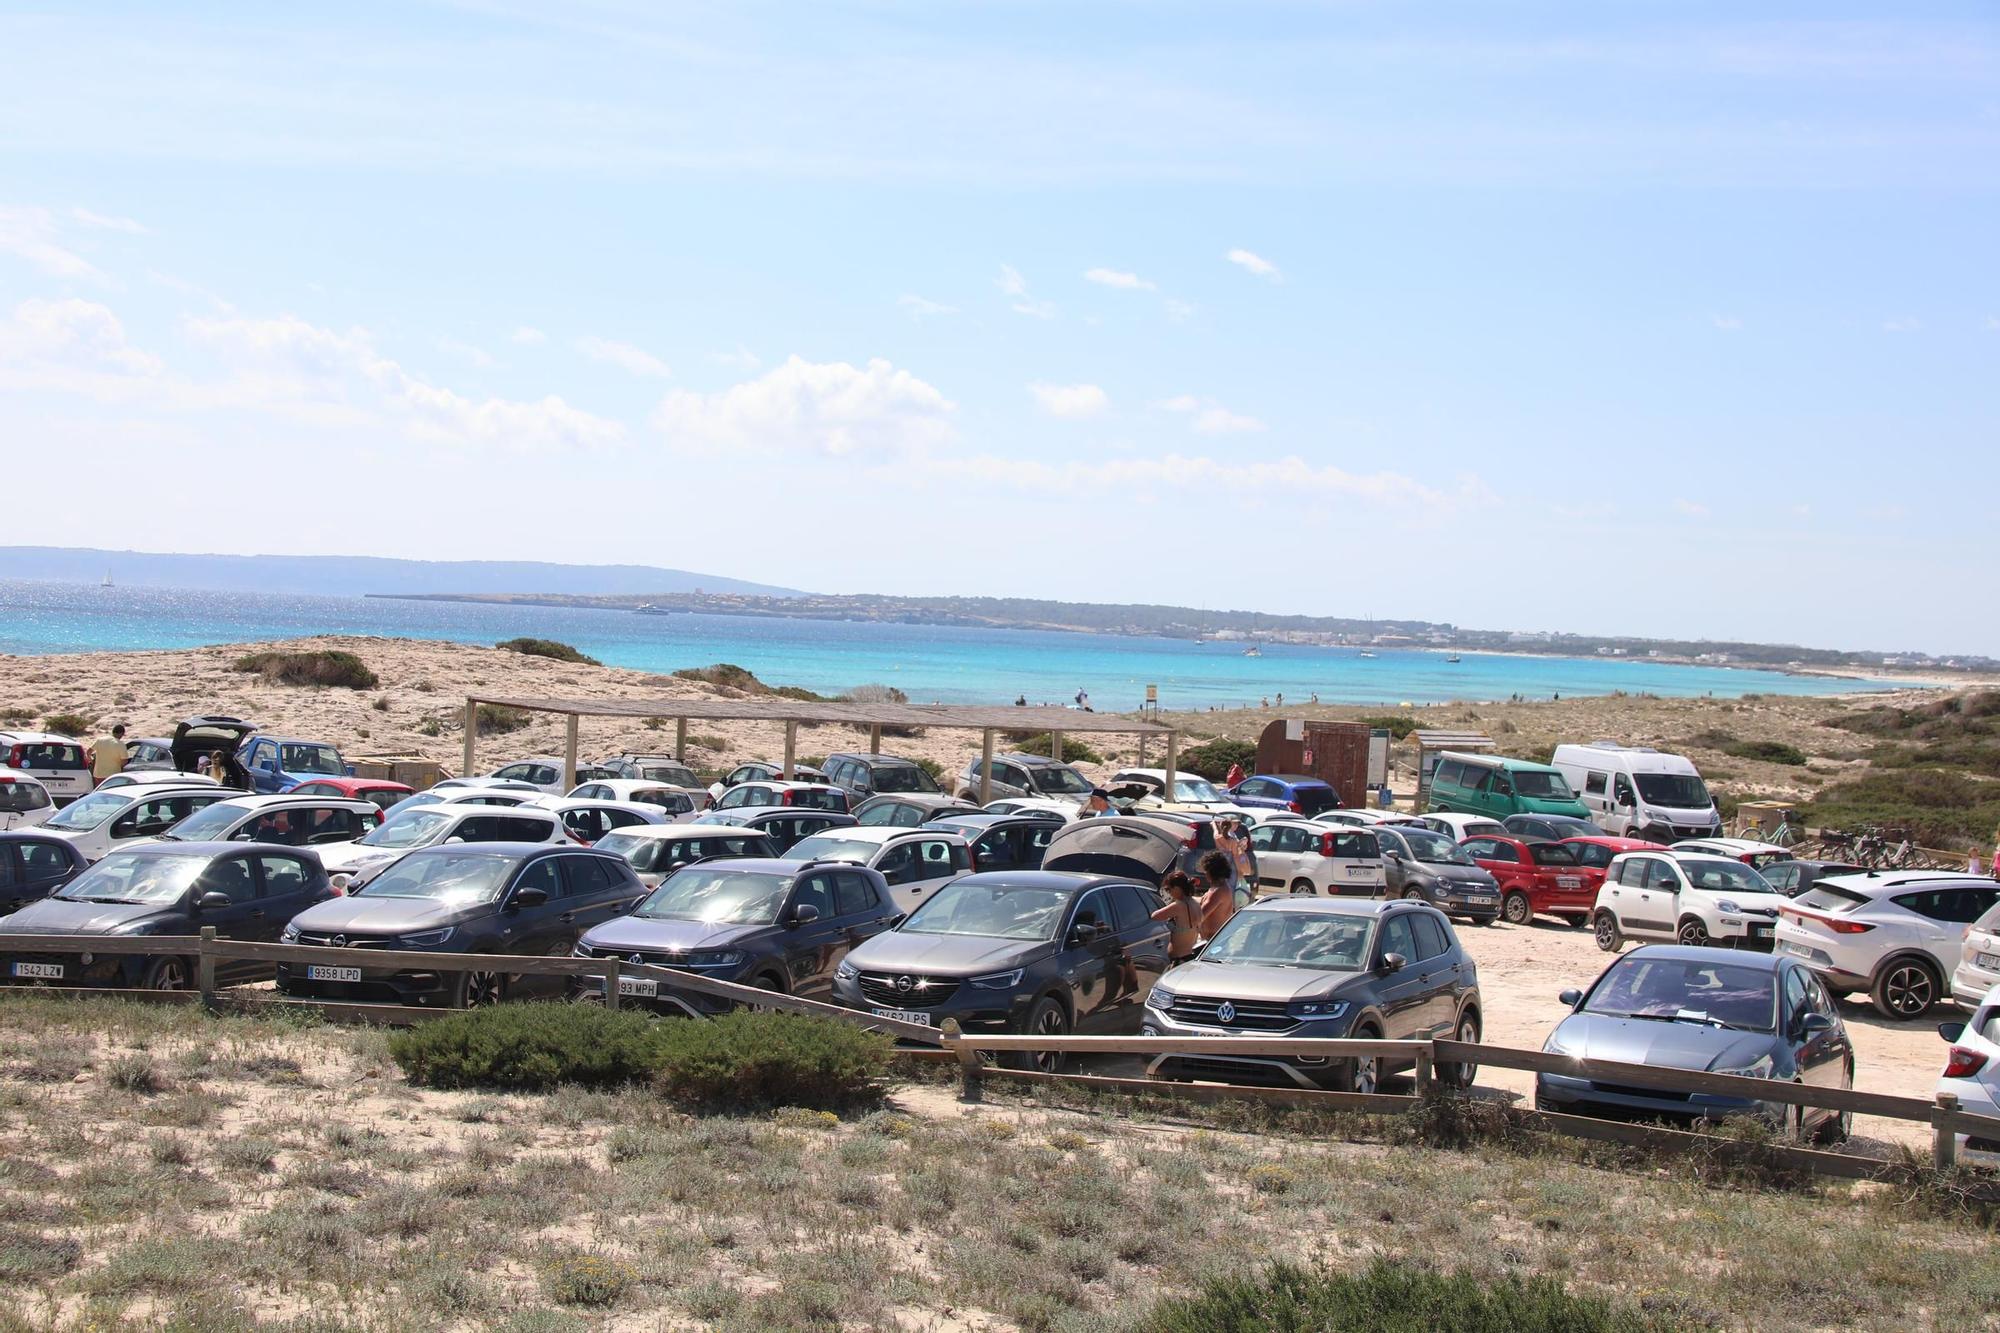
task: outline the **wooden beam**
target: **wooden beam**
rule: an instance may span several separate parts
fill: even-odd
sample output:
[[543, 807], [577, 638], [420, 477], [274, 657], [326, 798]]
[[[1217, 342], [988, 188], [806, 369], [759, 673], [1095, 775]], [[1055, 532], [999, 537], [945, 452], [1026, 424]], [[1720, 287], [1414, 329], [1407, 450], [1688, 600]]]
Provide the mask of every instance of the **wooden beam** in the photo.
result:
[[1165, 791], [1169, 800], [1171, 800], [1177, 773], [1179, 732], [1170, 730], [1167, 735], [1164, 768]]
[[1959, 1098], [1955, 1093], [1936, 1093], [1937, 1112], [1934, 1117], [1933, 1132], [1933, 1168], [1943, 1173], [1952, 1170], [1956, 1162], [1956, 1142], [1952, 1119], [1959, 1106]]
[[461, 777], [474, 776], [476, 740], [477, 736], [477, 701], [468, 695], [464, 706], [463, 723], [463, 752]]
[[992, 771], [995, 733], [992, 728], [983, 729], [981, 775], [979, 790], [979, 803], [983, 806], [991, 802], [992, 796]]
[[798, 723], [794, 721], [787, 721], [784, 726], [783, 778], [787, 781], [793, 780], [795, 775], [796, 747]]
[[686, 764], [686, 752], [688, 737], [688, 719], [683, 716], [676, 719], [675, 759], [682, 764]]
[[564, 794], [577, 786], [578, 737], [579, 714], [571, 713], [567, 715], [566, 726], [564, 760]]
[[870, 753], [880, 754], [881, 750], [883, 729], [879, 722], [870, 724], [869, 731], [869, 747]]
[[1063, 748], [1063, 734], [1061, 730], [1052, 727], [1050, 733], [1050, 756], [1053, 761], [1058, 763], [1062, 762]]

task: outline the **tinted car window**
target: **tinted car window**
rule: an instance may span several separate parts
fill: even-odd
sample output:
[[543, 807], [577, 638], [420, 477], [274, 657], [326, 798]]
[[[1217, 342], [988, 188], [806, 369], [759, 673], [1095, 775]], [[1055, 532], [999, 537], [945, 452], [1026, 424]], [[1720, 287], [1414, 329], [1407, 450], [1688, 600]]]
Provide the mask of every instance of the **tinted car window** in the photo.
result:
[[1390, 953], [1400, 953], [1407, 961], [1417, 958], [1414, 938], [1410, 923], [1411, 913], [1406, 912], [1390, 917], [1384, 924], [1378, 949], [1378, 956], [1385, 956]]
[[814, 908], [821, 919], [830, 918], [834, 913], [832, 883], [834, 875], [819, 874], [805, 878], [795, 886], [791, 901], [793, 910], [808, 906]]
[[1425, 912], [1409, 914], [1417, 945], [1419, 959], [1428, 959], [1439, 956], [1447, 952], [1449, 945], [1443, 925], [1435, 918]]
[[47, 843], [37, 842], [25, 842], [16, 844], [23, 868], [23, 877], [29, 881], [56, 877], [66, 872], [70, 864], [68, 856], [63, 849]]
[[1119, 931], [1124, 932], [1145, 926], [1149, 920], [1151, 910], [1140, 891], [1134, 885], [1113, 885], [1109, 891]]
[[1108, 917], [1108, 906], [1104, 892], [1100, 890], [1092, 890], [1085, 895], [1077, 907], [1073, 922], [1074, 926], [1093, 925], [1101, 930], [1110, 928], [1111, 922]]
[[844, 872], [834, 876], [839, 914], [844, 917], [872, 911], [878, 904], [879, 900], [876, 888], [866, 876], [849, 872]]
[[497, 816], [494, 820], [499, 840], [535, 842], [546, 840], [550, 831], [548, 824], [541, 820], [516, 816]]
[[526, 888], [538, 888], [552, 900], [563, 896], [563, 877], [557, 862], [563, 858], [545, 857], [532, 863], [521, 873], [514, 886], [515, 891]]
[[595, 856], [573, 855], [555, 858], [563, 862], [564, 879], [571, 897], [596, 897], [609, 892], [615, 887], [610, 864]]
[[1989, 891], [1950, 887], [1896, 896], [1893, 901], [1910, 911], [1937, 921], [1969, 924], [1978, 919], [1992, 905], [1999, 890]]
[[1573, 847], [1577, 862], [1581, 867], [1602, 868], [1608, 865], [1613, 856], [1612, 849], [1601, 844], [1581, 843]]
[[200, 893], [218, 892], [228, 895], [235, 904], [248, 904], [256, 898], [256, 891], [254, 875], [248, 859], [238, 857], [214, 863], [203, 874], [198, 885]]
[[294, 896], [304, 893], [311, 878], [310, 869], [295, 857], [268, 855], [258, 858], [263, 877], [263, 896], [272, 898]]

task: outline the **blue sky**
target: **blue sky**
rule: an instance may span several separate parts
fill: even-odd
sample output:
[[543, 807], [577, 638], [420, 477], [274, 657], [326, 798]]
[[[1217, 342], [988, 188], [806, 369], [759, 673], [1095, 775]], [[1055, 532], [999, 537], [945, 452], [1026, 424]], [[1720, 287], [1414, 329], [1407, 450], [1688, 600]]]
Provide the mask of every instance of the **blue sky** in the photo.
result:
[[0, 9], [0, 405], [10, 543], [659, 563], [830, 591], [987, 593], [1418, 617], [1481, 625], [2000, 653], [1991, 543], [2000, 443], [2000, 26], [1990, 5], [1051, 3], [552, 4]]

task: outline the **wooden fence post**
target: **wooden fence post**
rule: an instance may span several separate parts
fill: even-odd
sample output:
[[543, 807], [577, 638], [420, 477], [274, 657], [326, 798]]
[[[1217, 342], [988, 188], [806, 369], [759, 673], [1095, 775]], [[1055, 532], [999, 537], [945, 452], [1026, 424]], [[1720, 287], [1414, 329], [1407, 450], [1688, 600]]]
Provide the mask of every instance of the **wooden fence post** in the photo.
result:
[[621, 999], [619, 986], [620, 970], [620, 961], [615, 958], [606, 959], [603, 971], [604, 993], [604, 1004], [607, 1009], [615, 1010], [620, 1007]]
[[1414, 1078], [1416, 1094], [1421, 1098], [1429, 1096], [1433, 1090], [1433, 1053], [1429, 1048], [1415, 1055]]
[[215, 956], [211, 950], [211, 946], [218, 936], [215, 927], [202, 927], [199, 932], [200, 938], [197, 957], [197, 984], [203, 1008], [213, 1013], [217, 1007]]
[[1956, 1164], [1955, 1132], [1948, 1118], [1959, 1110], [1959, 1097], [1952, 1093], [1938, 1093], [1936, 1097], [1937, 1108], [1933, 1113], [1933, 1164], [1935, 1169], [1942, 1172], [1952, 1170]]
[[955, 1019], [947, 1018], [940, 1031], [944, 1044], [957, 1053], [961, 1075], [961, 1101], [968, 1103], [980, 1103], [983, 1099], [983, 1071], [977, 1051], [963, 1043], [963, 1032]]

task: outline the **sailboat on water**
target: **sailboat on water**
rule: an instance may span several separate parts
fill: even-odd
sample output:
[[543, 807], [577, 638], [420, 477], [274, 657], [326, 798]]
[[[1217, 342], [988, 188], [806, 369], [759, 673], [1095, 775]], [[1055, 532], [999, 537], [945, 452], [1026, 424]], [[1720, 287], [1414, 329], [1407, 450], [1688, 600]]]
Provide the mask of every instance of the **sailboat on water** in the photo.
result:
[[107, 569], [104, 575], [100, 586], [104, 588], [110, 588], [115, 587], [111, 571]]

